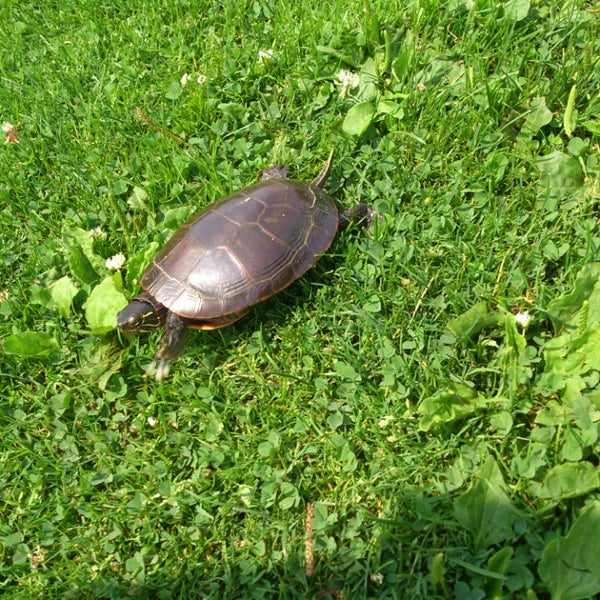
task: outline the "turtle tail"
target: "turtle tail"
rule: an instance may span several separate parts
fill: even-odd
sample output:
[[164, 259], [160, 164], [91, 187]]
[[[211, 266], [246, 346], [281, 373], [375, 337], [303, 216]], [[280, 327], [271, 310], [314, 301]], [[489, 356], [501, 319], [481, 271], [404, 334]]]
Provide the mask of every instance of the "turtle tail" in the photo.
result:
[[324, 166], [319, 173], [315, 178], [312, 183], [314, 185], [320, 188], [323, 188], [325, 182], [329, 174], [332, 165], [334, 153], [334, 149], [332, 149], [326, 162]]

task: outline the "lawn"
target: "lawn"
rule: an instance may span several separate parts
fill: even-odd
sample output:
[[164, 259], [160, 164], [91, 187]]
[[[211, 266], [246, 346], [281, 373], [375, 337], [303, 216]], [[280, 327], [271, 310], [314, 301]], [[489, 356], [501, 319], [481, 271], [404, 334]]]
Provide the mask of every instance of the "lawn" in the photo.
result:
[[[277, 599], [492, 598], [572, 600], [600, 595], [600, 150], [600, 41], [597, 4], [591, 0], [369, 0], [226, 2], [207, 0], [54, 1], [42, 3], [5, 0], [0, 28], [0, 120], [6, 143], [0, 145], [0, 588], [5, 598]], [[142, 270], [178, 226], [212, 201], [257, 181], [263, 168], [287, 162], [291, 177], [311, 181], [333, 148], [336, 153], [326, 189], [343, 207], [367, 201], [380, 215], [368, 233], [348, 227], [309, 273], [226, 329], [189, 332], [185, 352], [162, 383], [143, 375], [161, 337], [159, 332], [126, 339], [116, 331], [116, 314], [138, 291]]]

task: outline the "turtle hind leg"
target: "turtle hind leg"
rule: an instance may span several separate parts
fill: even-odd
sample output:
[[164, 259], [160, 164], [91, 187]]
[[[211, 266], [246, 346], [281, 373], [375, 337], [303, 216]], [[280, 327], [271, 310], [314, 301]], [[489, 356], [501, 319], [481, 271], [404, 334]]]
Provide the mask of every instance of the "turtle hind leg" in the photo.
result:
[[340, 227], [345, 228], [351, 224], [355, 224], [363, 228], [370, 228], [375, 220], [379, 217], [378, 213], [369, 205], [366, 203], [359, 203], [358, 205], [340, 212]]
[[171, 363], [183, 353], [186, 338], [187, 324], [185, 320], [172, 312], [169, 312], [166, 319], [165, 326], [165, 332], [159, 346], [154, 358], [145, 370], [146, 375], [153, 375], [158, 382], [167, 377], [169, 373]]

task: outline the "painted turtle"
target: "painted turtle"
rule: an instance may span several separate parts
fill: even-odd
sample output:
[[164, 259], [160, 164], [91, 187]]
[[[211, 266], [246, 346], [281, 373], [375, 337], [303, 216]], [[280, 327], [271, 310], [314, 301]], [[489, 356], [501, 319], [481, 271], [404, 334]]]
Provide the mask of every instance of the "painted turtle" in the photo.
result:
[[350, 221], [371, 221], [372, 211], [365, 203], [340, 214], [334, 201], [322, 189], [329, 172], [334, 152], [312, 183], [286, 179], [287, 167], [273, 167], [264, 171], [261, 182], [232, 194], [211, 205], [183, 225], [157, 254], [141, 278], [141, 285], [145, 292], [138, 295], [117, 315], [118, 327], [125, 333], [146, 331], [164, 325], [165, 332], [156, 354], [146, 371], [159, 381], [168, 375], [171, 362], [183, 353], [187, 328], [214, 329], [233, 323], [249, 311], [251, 307], [285, 288], [307, 271], [329, 247], [339, 226]]

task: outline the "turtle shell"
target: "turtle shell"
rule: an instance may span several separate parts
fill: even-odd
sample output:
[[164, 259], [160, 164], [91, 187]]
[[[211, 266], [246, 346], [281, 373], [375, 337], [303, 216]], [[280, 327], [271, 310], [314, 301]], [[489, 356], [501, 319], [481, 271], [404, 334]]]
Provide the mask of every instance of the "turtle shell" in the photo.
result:
[[337, 231], [339, 219], [336, 204], [322, 189], [313, 183], [282, 179], [275, 179], [262, 182], [229, 195], [198, 214], [181, 227], [155, 257], [141, 279], [141, 286], [161, 304], [198, 327], [211, 327], [210, 322], [224, 324], [233, 321], [255, 304], [268, 298], [293, 282], [312, 266], [321, 254], [328, 249]]

